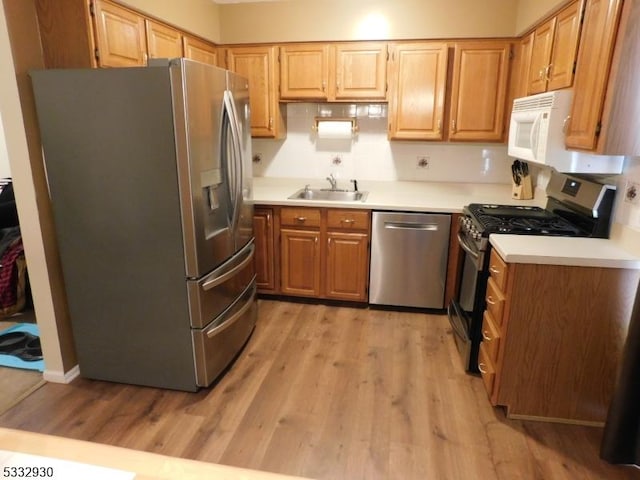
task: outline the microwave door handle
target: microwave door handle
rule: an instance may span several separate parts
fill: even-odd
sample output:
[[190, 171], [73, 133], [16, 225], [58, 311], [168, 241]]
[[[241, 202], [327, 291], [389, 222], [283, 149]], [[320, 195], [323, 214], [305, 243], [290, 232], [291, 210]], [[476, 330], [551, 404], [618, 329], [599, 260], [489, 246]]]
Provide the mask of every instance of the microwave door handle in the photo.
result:
[[535, 119], [532, 127], [530, 139], [531, 149], [533, 154], [535, 160], [537, 156], [538, 147], [539, 133], [541, 120], [541, 116], [537, 115]]

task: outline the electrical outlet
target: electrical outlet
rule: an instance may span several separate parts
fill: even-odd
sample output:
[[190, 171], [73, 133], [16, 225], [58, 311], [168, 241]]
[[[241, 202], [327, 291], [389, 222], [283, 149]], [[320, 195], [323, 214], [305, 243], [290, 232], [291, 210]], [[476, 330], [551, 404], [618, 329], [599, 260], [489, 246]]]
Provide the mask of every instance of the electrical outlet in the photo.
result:
[[254, 163], [260, 163], [262, 160], [262, 154], [260, 153], [254, 153], [252, 157], [253, 164]]
[[417, 157], [417, 165], [416, 163], [417, 168], [423, 169], [427, 169], [429, 168], [430, 156], [420, 155], [418, 156]]
[[334, 166], [338, 166], [342, 164], [342, 159], [340, 155], [338, 154], [333, 154], [331, 158], [331, 162]]
[[640, 183], [630, 182], [628, 181], [625, 188], [624, 196], [625, 202], [627, 202], [636, 205], [640, 202]]

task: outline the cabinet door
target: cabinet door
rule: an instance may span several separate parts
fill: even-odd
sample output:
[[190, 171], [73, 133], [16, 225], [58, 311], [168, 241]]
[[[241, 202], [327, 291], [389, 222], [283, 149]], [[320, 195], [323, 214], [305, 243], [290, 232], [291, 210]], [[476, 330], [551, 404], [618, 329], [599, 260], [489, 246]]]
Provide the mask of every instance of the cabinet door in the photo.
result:
[[327, 259], [325, 296], [328, 298], [361, 302], [367, 300], [367, 288], [369, 259], [368, 250], [368, 234], [357, 233], [327, 232]]
[[480, 41], [457, 43], [455, 47], [450, 114], [451, 124], [449, 140], [494, 141], [501, 141], [504, 135], [505, 111], [509, 64], [510, 43], [506, 41]]
[[325, 44], [299, 44], [280, 47], [280, 80], [281, 84], [280, 99], [310, 99], [327, 100], [328, 78], [329, 46]]
[[444, 43], [426, 42], [398, 44], [390, 46], [390, 77], [389, 108], [389, 139], [443, 140], [443, 133], [444, 102], [447, 70], [448, 46]]
[[267, 137], [276, 138], [283, 135], [285, 127], [277, 96], [277, 73], [276, 69], [277, 47], [269, 46], [258, 46], [256, 47], [248, 47], [228, 48], [227, 53], [227, 68], [247, 78], [249, 83], [251, 118], [251, 133], [253, 137]]
[[148, 54], [150, 58], [175, 58], [183, 56], [182, 45], [182, 37], [179, 31], [165, 25], [146, 19], [146, 33]]
[[309, 296], [316, 297], [320, 296], [320, 269], [321, 265], [319, 231], [284, 229], [280, 229], [281, 245], [281, 293], [287, 295]]
[[553, 49], [549, 69], [548, 81], [546, 87], [547, 91], [571, 87], [573, 82], [574, 68], [580, 34], [580, 20], [582, 8], [582, 2], [575, 2], [559, 13], [556, 19], [555, 31], [553, 43]]
[[382, 101], [386, 99], [387, 43], [370, 42], [366, 43], [332, 44], [334, 61], [329, 76], [330, 81], [335, 82], [332, 89], [333, 93], [331, 96], [337, 100], [364, 99]]
[[105, 0], [95, 0], [94, 6], [95, 18], [96, 46], [98, 53], [98, 66], [103, 67], [117, 67], [140, 66], [146, 64], [146, 49], [145, 26], [144, 18], [131, 11]]
[[528, 90], [530, 94], [540, 93], [546, 91], [547, 87], [547, 78], [553, 45], [553, 41], [556, 24], [556, 18], [554, 17], [536, 29], [533, 35], [533, 40], [530, 67], [529, 70], [529, 85]]
[[273, 212], [271, 209], [255, 208], [253, 221], [255, 238], [255, 260], [257, 280], [257, 284], [259, 291], [265, 291], [270, 292], [275, 291], [276, 287], [275, 278], [275, 265]]
[[567, 147], [588, 150], [595, 150], [597, 143], [610, 66], [614, 48], [619, 17], [622, 6], [622, 0], [589, 0], [586, 6], [574, 81], [574, 96], [565, 141]]
[[[529, 80], [531, 60], [532, 49], [534, 33], [531, 33], [522, 39], [515, 49], [514, 62], [512, 66], [511, 87], [512, 88], [511, 95], [512, 99], [524, 97], [529, 95]], [[512, 110], [510, 104], [508, 110]]]
[[218, 65], [218, 60], [217, 49], [212, 45], [196, 38], [184, 35], [183, 38], [183, 45], [184, 57], [204, 63], [216, 66]]

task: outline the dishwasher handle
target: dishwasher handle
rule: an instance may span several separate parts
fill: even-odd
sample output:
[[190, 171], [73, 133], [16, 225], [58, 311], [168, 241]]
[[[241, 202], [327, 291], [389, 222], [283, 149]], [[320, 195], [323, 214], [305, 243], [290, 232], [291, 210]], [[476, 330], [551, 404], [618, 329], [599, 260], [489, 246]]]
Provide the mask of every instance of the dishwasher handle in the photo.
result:
[[384, 228], [387, 229], [408, 230], [431, 231], [438, 231], [440, 227], [436, 224], [422, 224], [418, 223], [396, 222], [384, 222]]

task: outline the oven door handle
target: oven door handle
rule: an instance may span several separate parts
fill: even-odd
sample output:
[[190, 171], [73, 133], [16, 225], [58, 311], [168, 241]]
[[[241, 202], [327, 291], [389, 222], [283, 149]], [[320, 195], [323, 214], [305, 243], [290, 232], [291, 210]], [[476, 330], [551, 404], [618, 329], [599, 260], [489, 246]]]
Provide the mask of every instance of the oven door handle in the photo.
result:
[[479, 253], [473, 251], [466, 243], [460, 233], [461, 232], [457, 232], [457, 237], [459, 244], [464, 251], [466, 252], [476, 260], [480, 259], [479, 258]]
[[465, 330], [464, 326], [463, 326], [456, 308], [450, 304], [447, 311], [450, 325], [456, 334], [465, 341], [469, 341], [470, 340], [469, 336]]

